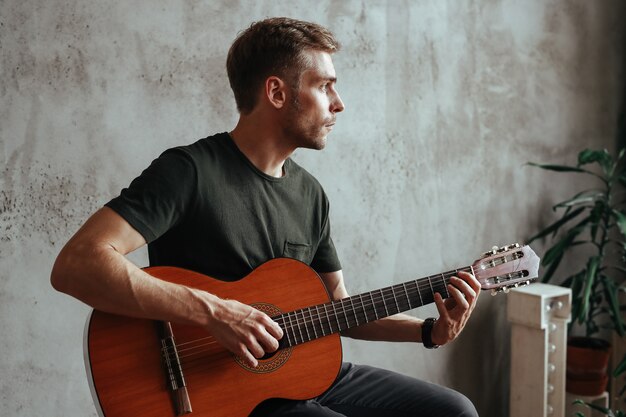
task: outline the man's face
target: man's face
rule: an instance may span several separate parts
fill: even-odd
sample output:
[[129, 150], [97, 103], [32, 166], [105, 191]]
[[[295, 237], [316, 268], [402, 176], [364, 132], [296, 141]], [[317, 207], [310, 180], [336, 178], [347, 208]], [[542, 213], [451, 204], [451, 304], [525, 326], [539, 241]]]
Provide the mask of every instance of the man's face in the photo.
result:
[[305, 52], [310, 64], [301, 75], [299, 88], [291, 91], [292, 96], [288, 106], [285, 121], [285, 131], [297, 147], [301, 147], [313, 149], [324, 149], [326, 142], [326, 137], [336, 122], [336, 114], [344, 110], [344, 105], [335, 88], [336, 80], [335, 70], [329, 53], [311, 50]]

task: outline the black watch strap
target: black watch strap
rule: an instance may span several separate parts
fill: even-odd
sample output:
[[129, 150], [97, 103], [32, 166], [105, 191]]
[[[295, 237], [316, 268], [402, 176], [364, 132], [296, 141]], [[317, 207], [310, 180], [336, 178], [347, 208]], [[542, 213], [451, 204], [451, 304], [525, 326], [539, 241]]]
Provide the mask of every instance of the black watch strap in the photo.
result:
[[432, 317], [426, 319], [423, 323], [421, 329], [421, 334], [422, 342], [425, 348], [430, 349], [435, 349], [440, 347], [432, 342], [432, 332], [433, 326], [437, 319]]

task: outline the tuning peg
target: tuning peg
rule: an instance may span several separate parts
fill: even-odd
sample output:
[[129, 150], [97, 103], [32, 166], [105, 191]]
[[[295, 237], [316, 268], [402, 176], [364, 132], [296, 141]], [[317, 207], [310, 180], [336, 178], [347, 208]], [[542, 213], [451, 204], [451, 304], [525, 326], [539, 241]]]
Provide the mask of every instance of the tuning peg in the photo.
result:
[[521, 247], [519, 243], [514, 243], [512, 244], [503, 246], [501, 247], [495, 246], [494, 245], [490, 251], [484, 253], [482, 257], [483, 258], [499, 254], [500, 253], [506, 252], [512, 249]]

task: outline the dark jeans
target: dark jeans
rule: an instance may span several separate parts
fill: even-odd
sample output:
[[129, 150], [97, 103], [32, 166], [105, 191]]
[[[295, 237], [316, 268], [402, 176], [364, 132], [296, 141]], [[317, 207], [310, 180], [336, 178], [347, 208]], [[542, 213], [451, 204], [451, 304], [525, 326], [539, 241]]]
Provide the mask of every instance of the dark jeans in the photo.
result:
[[344, 363], [338, 378], [328, 391], [316, 398], [304, 401], [273, 399], [261, 403], [249, 417], [424, 417], [479, 417], [475, 407], [465, 396], [453, 390], [386, 370], [366, 366]]

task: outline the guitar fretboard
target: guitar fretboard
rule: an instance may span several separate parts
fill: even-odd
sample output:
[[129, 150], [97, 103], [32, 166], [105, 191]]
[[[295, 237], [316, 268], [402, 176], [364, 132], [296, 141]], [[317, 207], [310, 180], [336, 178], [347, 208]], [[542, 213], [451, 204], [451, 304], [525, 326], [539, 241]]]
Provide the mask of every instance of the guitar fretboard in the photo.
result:
[[290, 347], [403, 312], [434, 302], [434, 294], [439, 293], [444, 299], [450, 296], [447, 286], [451, 277], [457, 275], [459, 271], [473, 272], [472, 267], [468, 266], [443, 273], [418, 279], [322, 304], [292, 311], [272, 317], [283, 329], [284, 335], [280, 342], [280, 348]]

